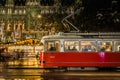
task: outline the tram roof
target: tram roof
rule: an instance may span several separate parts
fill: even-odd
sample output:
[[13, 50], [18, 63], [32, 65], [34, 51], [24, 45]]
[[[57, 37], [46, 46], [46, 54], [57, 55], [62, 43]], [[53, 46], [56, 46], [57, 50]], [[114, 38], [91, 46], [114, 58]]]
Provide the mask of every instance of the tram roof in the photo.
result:
[[89, 39], [87, 38], [92, 39], [120, 39], [120, 33], [60, 33], [59, 34], [44, 36], [43, 39]]

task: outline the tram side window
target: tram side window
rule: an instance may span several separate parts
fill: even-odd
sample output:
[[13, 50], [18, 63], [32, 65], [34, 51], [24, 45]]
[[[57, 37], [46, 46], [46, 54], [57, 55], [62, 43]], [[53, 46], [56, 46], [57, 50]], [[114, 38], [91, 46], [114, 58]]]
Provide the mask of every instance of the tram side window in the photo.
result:
[[98, 46], [98, 50], [103, 52], [106, 51], [104, 52], [108, 52], [112, 51], [112, 41], [99, 41], [97, 42]]
[[114, 44], [115, 51], [120, 52], [120, 41], [115, 41]]
[[60, 51], [60, 42], [58, 41], [46, 41], [46, 45], [45, 45], [47, 50], [45, 51]]
[[64, 41], [64, 50], [67, 51], [79, 51], [79, 41]]
[[96, 42], [94, 41], [81, 41], [81, 45], [80, 50], [83, 52], [95, 52], [97, 50], [96, 47]]

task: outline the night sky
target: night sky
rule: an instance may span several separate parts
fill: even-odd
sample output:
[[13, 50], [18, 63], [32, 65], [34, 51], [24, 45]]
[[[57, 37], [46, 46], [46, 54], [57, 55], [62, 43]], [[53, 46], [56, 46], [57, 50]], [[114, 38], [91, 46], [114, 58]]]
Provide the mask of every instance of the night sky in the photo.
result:
[[75, 20], [76, 20], [78, 21], [74, 21], [74, 23], [81, 31], [85, 32], [85, 31], [89, 32], [93, 31], [92, 32], [100, 31], [98, 32], [119, 32], [120, 30], [120, 1], [118, 0], [82, 0], [83, 4], [82, 2], [82, 5], [84, 8], [79, 14], [75, 15]]

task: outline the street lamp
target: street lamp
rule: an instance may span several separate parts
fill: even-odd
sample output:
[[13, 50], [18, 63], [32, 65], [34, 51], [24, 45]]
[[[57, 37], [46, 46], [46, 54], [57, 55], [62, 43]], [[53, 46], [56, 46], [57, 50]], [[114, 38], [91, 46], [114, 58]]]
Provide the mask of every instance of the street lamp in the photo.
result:
[[[35, 27], [35, 30], [38, 30], [40, 27], [42, 23], [42, 19], [40, 18], [44, 17], [40, 14], [37, 14], [36, 18], [37, 22], [36, 20], [37, 24]], [[38, 38], [40, 34], [36, 34], [36, 38]]]

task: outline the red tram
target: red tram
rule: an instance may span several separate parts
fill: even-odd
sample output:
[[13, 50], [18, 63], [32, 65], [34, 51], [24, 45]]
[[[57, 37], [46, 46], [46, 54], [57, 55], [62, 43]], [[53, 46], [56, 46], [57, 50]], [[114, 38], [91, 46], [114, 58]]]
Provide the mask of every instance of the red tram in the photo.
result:
[[43, 41], [43, 50], [44, 51], [40, 52], [40, 65], [44, 68], [55, 68], [74, 67], [120, 67], [120, 33], [63, 33], [56, 35], [44, 36], [41, 41], [42, 43]]

